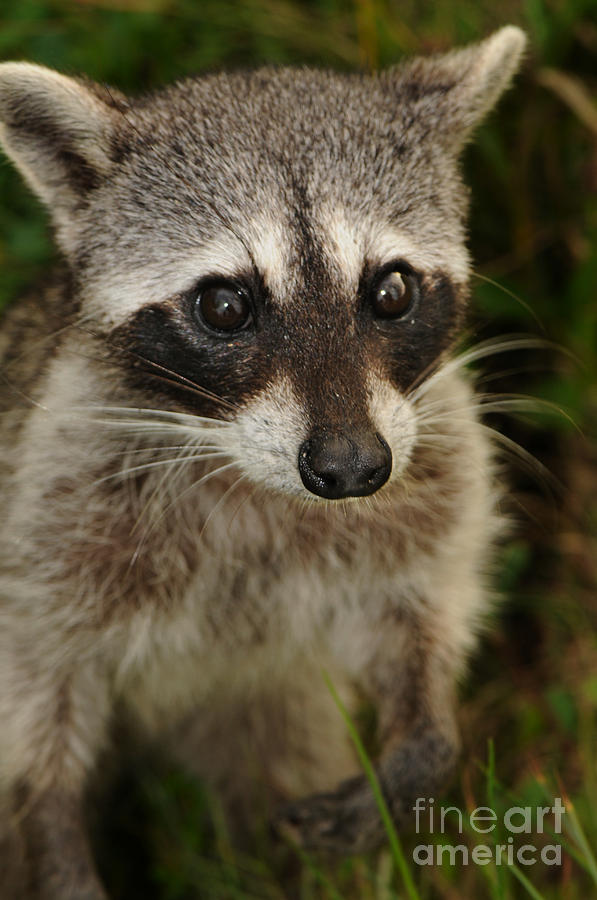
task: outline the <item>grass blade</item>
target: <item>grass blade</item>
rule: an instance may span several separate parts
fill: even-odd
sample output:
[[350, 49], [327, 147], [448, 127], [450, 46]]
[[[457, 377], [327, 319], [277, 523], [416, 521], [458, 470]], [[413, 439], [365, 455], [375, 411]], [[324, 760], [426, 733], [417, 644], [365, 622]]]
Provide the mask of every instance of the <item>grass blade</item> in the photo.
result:
[[522, 872], [516, 865], [513, 864], [508, 866], [508, 870], [515, 876], [524, 887], [533, 900], [546, 900], [545, 896], [536, 889]]
[[402, 878], [406, 892], [410, 900], [420, 900], [420, 896], [415, 885], [403, 851], [401, 843], [382, 792], [378, 777], [351, 718], [328, 675], [324, 672], [324, 677], [328, 688], [337, 707], [344, 720], [362, 766], [370, 785], [387, 834], [393, 858]]

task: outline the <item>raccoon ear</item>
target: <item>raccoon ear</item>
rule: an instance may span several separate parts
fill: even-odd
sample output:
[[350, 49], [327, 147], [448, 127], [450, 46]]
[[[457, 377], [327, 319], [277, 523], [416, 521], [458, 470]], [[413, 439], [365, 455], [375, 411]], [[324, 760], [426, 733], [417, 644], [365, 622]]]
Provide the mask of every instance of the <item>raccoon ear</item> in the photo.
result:
[[112, 138], [118, 118], [117, 107], [119, 101], [107, 92], [104, 100], [99, 86], [82, 82], [35, 64], [9, 62], [0, 64], [0, 142], [8, 156], [12, 159], [34, 191], [50, 209], [60, 224], [71, 217], [74, 209], [84, 195], [99, 184], [112, 167], [111, 152]]
[[507, 87], [519, 66], [526, 43], [525, 33], [517, 26], [505, 26], [480, 43], [436, 57], [416, 59], [402, 70], [402, 89], [415, 98], [418, 114], [447, 147], [459, 151], [469, 137], [472, 130], [493, 106]]

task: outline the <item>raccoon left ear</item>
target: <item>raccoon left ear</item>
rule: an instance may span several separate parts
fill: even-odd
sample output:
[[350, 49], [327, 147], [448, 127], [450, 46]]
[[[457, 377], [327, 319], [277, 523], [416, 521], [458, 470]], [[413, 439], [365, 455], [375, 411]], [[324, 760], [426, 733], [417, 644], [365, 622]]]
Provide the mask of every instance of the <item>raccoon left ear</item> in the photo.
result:
[[117, 113], [118, 102], [107, 92], [103, 100], [100, 87], [62, 75], [39, 65], [24, 63], [2, 63], [0, 67], [0, 142], [34, 191], [48, 205], [58, 224], [65, 224], [84, 195], [100, 183], [112, 167], [112, 138], [116, 125], [123, 118]]
[[431, 58], [417, 58], [400, 70], [400, 88], [408, 96], [413, 97], [417, 115], [448, 148], [458, 151], [466, 141], [472, 130], [495, 104], [512, 79], [519, 66], [526, 43], [525, 33], [517, 26], [505, 26], [480, 43]]

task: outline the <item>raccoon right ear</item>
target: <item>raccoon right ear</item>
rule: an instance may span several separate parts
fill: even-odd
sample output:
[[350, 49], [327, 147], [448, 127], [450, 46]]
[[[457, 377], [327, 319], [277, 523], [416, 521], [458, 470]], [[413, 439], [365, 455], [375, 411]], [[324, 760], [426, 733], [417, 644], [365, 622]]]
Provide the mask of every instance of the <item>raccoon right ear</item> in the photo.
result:
[[511, 25], [503, 27], [480, 43], [428, 58], [417, 58], [396, 69], [398, 84], [415, 109], [417, 116], [427, 129], [444, 148], [458, 153], [469, 138], [473, 130], [495, 104], [510, 82], [520, 63], [526, 44], [526, 36], [520, 28]]
[[5, 151], [22, 173], [33, 190], [51, 210], [58, 224], [65, 224], [84, 195], [98, 185], [113, 166], [112, 153], [113, 135], [120, 116], [117, 111], [118, 103], [108, 91], [104, 100], [99, 86], [76, 80], [36, 64], [8, 62], [0, 64], [0, 141]]

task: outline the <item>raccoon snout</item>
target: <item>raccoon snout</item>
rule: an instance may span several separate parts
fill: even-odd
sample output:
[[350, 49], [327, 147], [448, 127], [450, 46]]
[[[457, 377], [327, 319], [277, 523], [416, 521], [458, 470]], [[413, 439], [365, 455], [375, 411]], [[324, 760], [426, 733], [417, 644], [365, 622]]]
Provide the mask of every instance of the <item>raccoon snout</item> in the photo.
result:
[[304, 485], [310, 492], [328, 499], [338, 499], [351, 496], [366, 496], [374, 493], [388, 480], [392, 467], [392, 455], [389, 446], [380, 434], [371, 432], [359, 432], [351, 434], [321, 432], [314, 435], [300, 446], [298, 462], [299, 472]]

